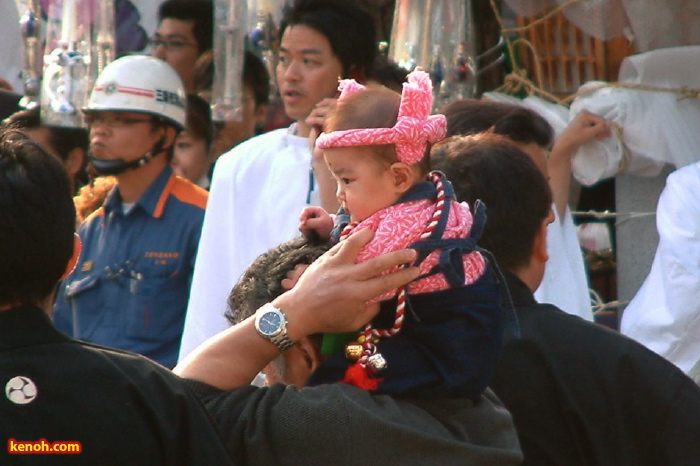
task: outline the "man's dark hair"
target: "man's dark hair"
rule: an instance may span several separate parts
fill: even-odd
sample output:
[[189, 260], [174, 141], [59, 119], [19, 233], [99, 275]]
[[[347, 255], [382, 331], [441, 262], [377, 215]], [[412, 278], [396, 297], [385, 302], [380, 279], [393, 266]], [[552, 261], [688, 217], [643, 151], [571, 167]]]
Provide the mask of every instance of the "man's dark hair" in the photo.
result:
[[287, 27], [301, 25], [312, 28], [327, 38], [333, 52], [343, 65], [343, 78], [351, 77], [363, 82], [366, 77], [371, 75], [376, 53], [376, 34], [373, 17], [354, 0], [294, 0], [284, 7], [282, 19], [280, 23], [280, 38], [284, 33]]
[[200, 0], [196, 1], [186, 0], [168, 0], [159, 5], [158, 16], [159, 23], [163, 20], [168, 18], [183, 21], [189, 21], [193, 22], [192, 32], [199, 47], [200, 55], [213, 47], [213, 35], [214, 19], [213, 0]]
[[403, 68], [396, 63], [390, 60], [382, 54], [377, 54], [372, 72], [369, 78], [388, 88], [400, 93], [402, 90], [402, 85], [406, 82], [409, 71]]
[[435, 146], [432, 153], [432, 161], [435, 168], [442, 171], [452, 183], [458, 201], [466, 201], [471, 207], [479, 198], [486, 206], [487, 220], [479, 244], [493, 253], [499, 266], [512, 271], [516, 271], [529, 263], [537, 233], [543, 222], [550, 214], [552, 202], [551, 191], [547, 180], [532, 159], [507, 138], [488, 132], [477, 136], [457, 136], [444, 140]]
[[254, 314], [259, 307], [273, 300], [285, 291], [280, 282], [299, 264], [310, 264], [330, 248], [329, 244], [310, 243], [304, 238], [297, 238], [273, 248], [259, 256], [247, 269], [239, 281], [233, 288], [228, 299], [229, 308], [224, 315], [232, 325], [239, 323]]
[[208, 151], [214, 138], [214, 128], [212, 123], [211, 110], [209, 105], [205, 100], [198, 96], [193, 94], [188, 94], [187, 99], [186, 130], [190, 132], [197, 138], [204, 139]]
[[72, 198], [69, 176], [61, 162], [42, 147], [20, 131], [9, 129], [0, 129], [0, 304], [13, 304], [36, 303], [45, 299], [53, 292], [73, 253], [75, 221], [75, 209]]
[[269, 103], [270, 91], [270, 76], [264, 64], [260, 58], [252, 52], [246, 50], [245, 55], [243, 69], [243, 84], [249, 86], [253, 89], [254, 93], [256, 108], [262, 104]]
[[[49, 142], [52, 148], [56, 150], [58, 156], [65, 161], [72, 150], [76, 148], [80, 148], [87, 152], [89, 143], [88, 130], [81, 128], [74, 128], [51, 126], [45, 126], [49, 131]], [[33, 130], [43, 127], [41, 119], [39, 106], [34, 108], [19, 111], [10, 116], [3, 121], [3, 126], [20, 130], [25, 129]]]
[[534, 111], [520, 105], [500, 102], [464, 99], [450, 104], [440, 111], [447, 118], [447, 136], [475, 134], [483, 132], [493, 128], [493, 133], [505, 136], [517, 143], [525, 144], [534, 143], [544, 148], [550, 147], [553, 142], [553, 131], [551, 126], [544, 118]]
[[[242, 78], [244, 86], [249, 86], [253, 89], [256, 107], [269, 102], [270, 92], [270, 76], [261, 59], [251, 51], [245, 51]], [[195, 66], [195, 88], [196, 92], [211, 90], [213, 83], [214, 70], [213, 55], [213, 51], [209, 51], [199, 57]]]

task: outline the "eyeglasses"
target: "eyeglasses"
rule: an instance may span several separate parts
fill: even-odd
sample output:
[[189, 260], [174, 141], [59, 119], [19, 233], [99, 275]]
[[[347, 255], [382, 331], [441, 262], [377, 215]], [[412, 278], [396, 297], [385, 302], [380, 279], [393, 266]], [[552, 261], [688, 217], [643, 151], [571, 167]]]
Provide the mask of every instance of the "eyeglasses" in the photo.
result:
[[180, 50], [186, 47], [200, 47], [195, 43], [191, 43], [176, 39], [172, 39], [151, 38], [149, 41], [149, 45], [153, 47], [154, 49], [162, 45], [167, 51], [175, 51]]
[[139, 118], [129, 117], [118, 114], [116, 114], [109, 116], [99, 113], [92, 113], [85, 116], [85, 121], [88, 126], [94, 126], [105, 125], [111, 128], [119, 128], [141, 123], [152, 122], [154, 118]]

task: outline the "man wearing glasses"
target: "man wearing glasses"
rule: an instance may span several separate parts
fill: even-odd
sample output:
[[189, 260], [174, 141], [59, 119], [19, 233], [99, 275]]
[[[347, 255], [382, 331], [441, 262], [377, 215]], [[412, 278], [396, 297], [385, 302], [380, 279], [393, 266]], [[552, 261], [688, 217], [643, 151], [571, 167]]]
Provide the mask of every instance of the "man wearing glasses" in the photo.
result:
[[84, 113], [89, 127], [91, 170], [98, 174], [115, 176], [118, 182], [102, 206], [81, 225], [79, 232], [84, 246], [78, 266], [60, 287], [54, 310], [55, 326], [76, 338], [140, 353], [168, 367], [175, 366], [180, 343], [194, 262], [207, 196], [206, 191], [173, 174], [170, 165], [175, 138], [185, 125], [185, 95], [182, 82], [175, 71], [165, 62], [149, 56], [127, 56], [113, 62], [105, 68], [97, 80]]
[[195, 64], [200, 55], [212, 48], [213, 38], [213, 5], [211, 1], [168, 0], [160, 5], [158, 13], [159, 21], [158, 29], [151, 41], [153, 48], [152, 55], [165, 61], [173, 67], [183, 81], [187, 93], [193, 93], [194, 87]]

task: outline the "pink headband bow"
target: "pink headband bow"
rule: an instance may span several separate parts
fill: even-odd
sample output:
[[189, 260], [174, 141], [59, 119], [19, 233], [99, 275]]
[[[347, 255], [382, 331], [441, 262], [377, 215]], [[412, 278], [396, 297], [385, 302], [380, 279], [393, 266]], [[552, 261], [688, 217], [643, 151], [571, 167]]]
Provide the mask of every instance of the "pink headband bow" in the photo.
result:
[[[402, 94], [397, 123], [391, 128], [377, 128], [344, 130], [321, 134], [316, 141], [316, 147], [323, 149], [338, 147], [395, 144], [398, 160], [409, 165], [413, 165], [417, 163], [423, 158], [428, 142], [434, 143], [444, 138], [446, 134], [446, 120], [443, 114], [430, 115], [433, 100], [432, 95], [432, 84], [427, 73], [420, 70], [415, 70], [408, 75], [407, 82], [403, 84]], [[340, 96], [339, 101], [352, 94], [366, 88], [352, 79], [346, 79], [339, 83]]]

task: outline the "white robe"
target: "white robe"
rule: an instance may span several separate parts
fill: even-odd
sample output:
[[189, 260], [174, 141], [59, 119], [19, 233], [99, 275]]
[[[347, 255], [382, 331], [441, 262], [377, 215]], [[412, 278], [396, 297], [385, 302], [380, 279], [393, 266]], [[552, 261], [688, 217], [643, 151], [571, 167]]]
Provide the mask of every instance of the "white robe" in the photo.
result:
[[621, 324], [621, 331], [672, 362], [694, 379], [696, 383], [700, 383], [700, 285], [700, 161], [677, 170], [669, 175], [658, 202], [656, 223], [659, 236], [659, 242], [649, 275], [623, 313]]
[[547, 250], [549, 257], [542, 282], [534, 294], [537, 302], [553, 304], [570, 314], [577, 315], [589, 321], [593, 321], [593, 314], [591, 308], [588, 282], [582, 254], [574, 223], [568, 205], [563, 221], [559, 219], [556, 206], [552, 205], [556, 219], [547, 228]]
[[[227, 299], [232, 288], [252, 261], [268, 250], [299, 235], [298, 227], [301, 210], [306, 206], [310, 190], [311, 154], [307, 139], [294, 135], [295, 124], [291, 127], [272, 131], [244, 142], [219, 158], [215, 168], [195, 266], [191, 291], [180, 350], [180, 360], [207, 338], [229, 326], [223, 315], [227, 308]], [[318, 194], [312, 193], [311, 203], [318, 205]]]

